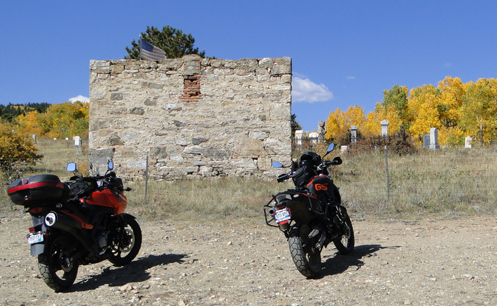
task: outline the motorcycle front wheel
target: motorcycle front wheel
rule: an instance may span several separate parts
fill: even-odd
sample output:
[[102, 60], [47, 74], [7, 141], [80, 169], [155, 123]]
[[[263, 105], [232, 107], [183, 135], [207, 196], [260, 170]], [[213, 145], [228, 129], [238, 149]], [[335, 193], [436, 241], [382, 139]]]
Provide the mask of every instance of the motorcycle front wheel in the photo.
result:
[[129, 263], [135, 258], [139, 251], [141, 246], [142, 238], [142, 234], [140, 226], [134, 218], [129, 218], [125, 224], [116, 228], [111, 242], [111, 250], [112, 254], [109, 260], [112, 263], [117, 266], [121, 266], [125, 265]]
[[71, 287], [77, 276], [79, 263], [74, 260], [73, 255], [75, 252], [73, 240], [66, 236], [58, 235], [47, 240], [44, 253], [38, 255], [38, 267], [42, 278], [48, 286], [57, 292], [64, 291]]
[[[306, 226], [301, 227], [293, 226], [290, 231], [288, 240], [291, 256], [295, 265], [297, 269], [300, 273], [308, 278], [314, 278], [318, 276], [321, 270], [321, 255], [319, 251], [311, 247], [310, 240], [307, 238], [311, 230]], [[307, 240], [307, 243], [303, 242]]]
[[333, 241], [336, 247], [341, 255], [346, 255], [352, 253], [354, 249], [355, 243], [354, 233], [351, 221], [345, 208], [341, 206], [340, 212], [338, 217], [342, 221], [340, 226], [342, 233], [340, 236]]

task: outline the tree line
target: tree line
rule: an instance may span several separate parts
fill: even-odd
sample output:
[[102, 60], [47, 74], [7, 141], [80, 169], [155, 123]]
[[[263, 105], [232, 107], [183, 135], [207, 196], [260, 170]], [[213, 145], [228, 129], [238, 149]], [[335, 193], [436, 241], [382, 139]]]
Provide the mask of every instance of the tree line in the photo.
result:
[[390, 135], [401, 132], [411, 137], [416, 143], [421, 143], [424, 135], [429, 134], [431, 128], [437, 128], [439, 136], [439, 145], [454, 146], [462, 145], [467, 136], [471, 136], [473, 140], [483, 144], [488, 144], [497, 139], [497, 79], [480, 79], [475, 82], [462, 83], [460, 78], [448, 76], [436, 85], [425, 85], [408, 90], [406, 86], [395, 85], [389, 90], [385, 90], [383, 100], [375, 105], [375, 110], [365, 115], [363, 108], [359, 106], [351, 106], [345, 111], [338, 109], [331, 111], [326, 123], [326, 138], [330, 141], [345, 143], [351, 126], [357, 126], [359, 136], [364, 137], [376, 136], [381, 134], [381, 121], [385, 120], [389, 122], [388, 130]]
[[73, 136], [80, 136], [85, 137], [88, 135], [89, 121], [89, 103], [77, 102], [73, 103], [67, 102], [65, 103], [56, 104], [40, 103], [32, 103], [25, 105], [16, 105], [10, 104], [6, 106], [0, 105], [0, 174], [4, 177], [14, 177], [20, 168], [24, 166], [33, 165], [44, 156], [39, 154], [31, 136], [57, 138], [69, 138]]
[[11, 122], [19, 116], [19, 115], [24, 114], [24, 115], [29, 112], [34, 111], [41, 113], [46, 112], [46, 111], [50, 105], [49, 103], [31, 103], [20, 105], [22, 104], [13, 104], [9, 103], [8, 105], [0, 105], [0, 120], [3, 121]]
[[10, 104], [6, 106], [0, 105], [0, 114], [1, 118], [0, 125], [25, 135], [30, 135], [34, 134], [39, 137], [62, 138], [68, 138], [74, 136], [85, 136], [88, 134], [89, 118], [89, 103], [77, 102], [74, 103], [68, 102], [58, 104], [38, 103], [32, 103], [24, 105], [16, 105]]

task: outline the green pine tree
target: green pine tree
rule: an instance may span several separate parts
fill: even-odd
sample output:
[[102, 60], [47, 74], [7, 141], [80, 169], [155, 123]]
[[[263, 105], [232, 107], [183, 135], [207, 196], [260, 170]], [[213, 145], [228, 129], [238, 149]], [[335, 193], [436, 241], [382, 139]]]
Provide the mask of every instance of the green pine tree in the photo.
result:
[[[147, 27], [146, 33], [141, 33], [141, 38], [145, 40], [149, 43], [163, 50], [166, 54], [166, 58], [180, 58], [185, 55], [196, 54], [205, 59], [205, 51], [199, 51], [199, 49], [194, 47], [195, 40], [191, 34], [184, 34], [182, 31], [169, 26], [163, 27], [162, 31], [155, 27]], [[140, 59], [140, 49], [139, 42], [134, 40], [131, 42], [132, 48], [126, 47], [128, 54], [125, 58], [128, 59]]]

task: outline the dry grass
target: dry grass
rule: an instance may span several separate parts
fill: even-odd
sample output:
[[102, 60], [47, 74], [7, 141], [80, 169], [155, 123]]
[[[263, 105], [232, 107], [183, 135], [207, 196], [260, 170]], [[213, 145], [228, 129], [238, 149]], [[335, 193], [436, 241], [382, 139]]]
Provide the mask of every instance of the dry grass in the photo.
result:
[[210, 219], [248, 217], [261, 217], [262, 207], [270, 198], [271, 194], [277, 193], [283, 187], [274, 182], [267, 182], [253, 179], [233, 178], [227, 178], [207, 180], [186, 180], [171, 182], [149, 182], [148, 187], [147, 197], [145, 201], [145, 181], [131, 182], [127, 185], [134, 189], [127, 194], [128, 200], [135, 210], [137, 215], [150, 219], [162, 219], [167, 218], [192, 220], [197, 219]]
[[[388, 161], [390, 180], [390, 198], [387, 193], [387, 182], [384, 150], [379, 150], [368, 154], [352, 155], [342, 154], [343, 164], [333, 168], [331, 175], [342, 194], [343, 201], [355, 218], [367, 217], [394, 218], [416, 218], [420, 216], [433, 215], [457, 216], [463, 214], [496, 214], [497, 189], [494, 185], [497, 171], [497, 147], [433, 151], [421, 150], [417, 155], [399, 156], [388, 153]], [[125, 183], [134, 190], [127, 193], [130, 212], [146, 219], [162, 219], [166, 218], [194, 220], [200, 218], [210, 220], [215, 219], [245, 217], [262, 218], [262, 206], [269, 200], [271, 195], [293, 186], [290, 182], [279, 184], [274, 181], [237, 178], [189, 180], [171, 182], [149, 182], [147, 196], [145, 201], [145, 181], [138, 181]], [[63, 181], [71, 174], [65, 171], [65, 165], [74, 160], [83, 171], [89, 167], [84, 146], [82, 155], [78, 155], [72, 141], [41, 139], [37, 145], [44, 156], [44, 160], [35, 167], [33, 173], [52, 173], [60, 176]], [[4, 187], [0, 193], [0, 207], [9, 208], [13, 206], [7, 196]], [[331, 158], [339, 154], [333, 151]], [[10, 182], [2, 182], [5, 187]]]
[[[44, 156], [44, 157], [36, 166], [33, 172], [36, 174], [41, 173], [51, 173], [60, 176], [62, 178], [72, 175], [65, 170], [68, 162], [76, 162], [79, 170], [83, 173], [87, 173], [88, 168], [87, 147], [84, 142], [79, 155], [78, 153], [78, 149], [72, 140], [59, 139], [55, 140], [51, 139], [38, 139], [36, 146]], [[32, 173], [27, 173], [27, 175], [34, 174]]]
[[334, 175], [336, 184], [342, 187], [342, 196], [350, 209], [357, 213], [366, 215], [370, 214], [386, 216], [391, 215], [399, 215], [412, 217], [429, 214], [448, 215], [473, 214], [477, 213], [496, 214], [497, 194], [497, 189], [495, 185], [497, 169], [497, 156], [494, 148], [477, 148], [470, 150], [459, 149], [434, 151], [422, 150], [417, 155], [398, 156], [394, 154], [388, 154], [390, 197], [388, 195], [385, 152], [381, 150], [368, 155], [354, 156], [343, 156], [344, 162]]

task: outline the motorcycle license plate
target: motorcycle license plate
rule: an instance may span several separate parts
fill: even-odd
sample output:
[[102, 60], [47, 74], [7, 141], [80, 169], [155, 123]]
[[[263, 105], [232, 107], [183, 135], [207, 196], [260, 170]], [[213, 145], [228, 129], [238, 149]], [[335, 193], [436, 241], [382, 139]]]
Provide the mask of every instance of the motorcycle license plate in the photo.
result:
[[286, 208], [284, 208], [276, 211], [274, 217], [277, 224], [290, 220], [291, 218], [289, 210]]
[[27, 237], [28, 239], [28, 243], [30, 244], [34, 244], [38, 243], [43, 242], [44, 238], [43, 233], [41, 232], [37, 232], [33, 233], [29, 233]]

